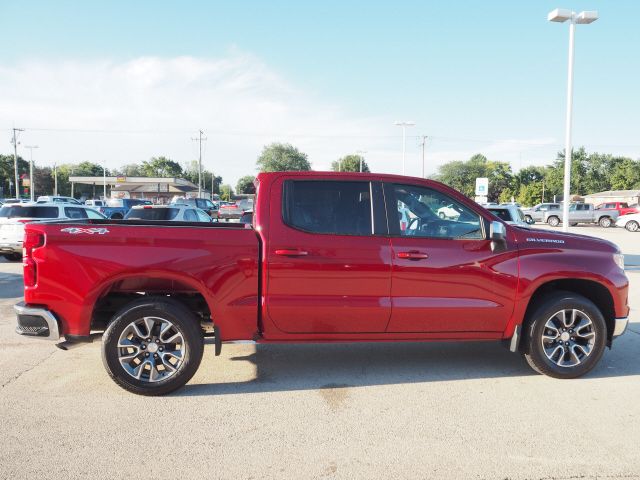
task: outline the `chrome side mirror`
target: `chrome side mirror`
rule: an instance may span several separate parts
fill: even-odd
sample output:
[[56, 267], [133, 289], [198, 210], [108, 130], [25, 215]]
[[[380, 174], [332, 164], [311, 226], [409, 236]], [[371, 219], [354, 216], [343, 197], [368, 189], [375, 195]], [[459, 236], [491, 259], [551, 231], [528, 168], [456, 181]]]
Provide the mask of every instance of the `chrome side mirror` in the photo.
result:
[[507, 246], [506, 239], [506, 228], [504, 224], [498, 221], [492, 221], [490, 225], [490, 232], [491, 248], [493, 252], [499, 252], [505, 250]]

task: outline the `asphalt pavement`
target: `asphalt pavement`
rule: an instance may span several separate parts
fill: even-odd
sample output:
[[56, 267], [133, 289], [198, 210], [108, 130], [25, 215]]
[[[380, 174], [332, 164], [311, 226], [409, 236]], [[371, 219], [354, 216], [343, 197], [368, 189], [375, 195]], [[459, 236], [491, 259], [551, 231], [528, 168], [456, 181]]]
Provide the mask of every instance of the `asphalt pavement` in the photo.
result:
[[[304, 478], [563, 479], [587, 479], [640, 478], [640, 314], [633, 309], [629, 331], [617, 340], [594, 371], [579, 380], [557, 380], [532, 373], [520, 356], [509, 352], [498, 343], [435, 343], [280, 345], [226, 344], [220, 357], [213, 357], [213, 344], [207, 344], [201, 368], [188, 386], [167, 397], [151, 398], [135, 396], [114, 385], [102, 367], [99, 342], [66, 352], [56, 349], [52, 343], [22, 338], [14, 333], [13, 304], [21, 299], [21, 265], [1, 260], [0, 265], [0, 478], [183, 478], [300, 479]], [[573, 231], [601, 236], [619, 244], [626, 256], [632, 307], [640, 304], [640, 233], [577, 226]]]

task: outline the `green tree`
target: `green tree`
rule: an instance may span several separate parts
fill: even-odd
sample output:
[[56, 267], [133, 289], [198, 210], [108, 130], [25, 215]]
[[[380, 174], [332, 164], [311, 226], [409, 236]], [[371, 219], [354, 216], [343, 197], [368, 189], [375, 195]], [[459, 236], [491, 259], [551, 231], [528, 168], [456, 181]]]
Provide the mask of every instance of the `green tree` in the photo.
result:
[[610, 173], [610, 189], [613, 190], [640, 189], [640, 161], [634, 161], [628, 158], [625, 158], [614, 164]]
[[163, 156], [158, 157], [153, 157], [148, 161], [143, 161], [141, 169], [145, 176], [152, 177], [182, 177], [182, 167], [176, 162]]
[[232, 197], [234, 196], [234, 192], [232, 186], [227, 184], [220, 186], [220, 196], [221, 200], [227, 201], [231, 201]]
[[34, 193], [35, 197], [42, 195], [49, 195], [53, 194], [54, 190], [54, 185], [53, 172], [51, 167], [34, 167]]
[[517, 202], [524, 206], [533, 206], [537, 204], [542, 202], [542, 182], [535, 182], [520, 186], [519, 192], [517, 196]]
[[296, 148], [289, 144], [273, 143], [264, 147], [262, 152], [258, 158], [256, 163], [259, 171], [264, 172], [291, 171], [307, 171], [311, 170], [311, 166], [309, 162], [306, 154], [301, 152]]
[[236, 188], [236, 192], [239, 194], [255, 194], [256, 191], [254, 183], [255, 181], [255, 176], [249, 175], [240, 178], [237, 183]]
[[[0, 198], [5, 197], [14, 197], [15, 195], [14, 164], [14, 157], [11, 153], [10, 155], [0, 155]], [[19, 156], [18, 157], [18, 176], [20, 177], [25, 174], [28, 174], [29, 170], [29, 163]], [[22, 194], [22, 187], [19, 192]]]
[[331, 167], [332, 171], [355, 172], [360, 172], [360, 168], [362, 167], [362, 172], [370, 172], [369, 166], [363, 156], [354, 154], [350, 154], [343, 157], [337, 160], [332, 162]]
[[133, 163], [131, 164], [126, 164], [119, 168], [116, 173], [121, 175], [135, 177], [140, 176], [144, 176], [142, 168], [140, 164]]

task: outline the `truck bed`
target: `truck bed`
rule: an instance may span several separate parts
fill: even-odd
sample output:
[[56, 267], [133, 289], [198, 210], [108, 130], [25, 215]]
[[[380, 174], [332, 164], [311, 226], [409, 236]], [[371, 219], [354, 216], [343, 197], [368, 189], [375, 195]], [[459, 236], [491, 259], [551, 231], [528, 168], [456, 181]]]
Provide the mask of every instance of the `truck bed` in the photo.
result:
[[90, 335], [90, 325], [95, 326], [103, 310], [111, 314], [118, 308], [118, 298], [128, 298], [142, 291], [158, 294], [180, 294], [188, 301], [201, 304], [203, 315], [210, 315], [217, 324], [224, 325], [227, 339], [251, 337], [256, 328], [258, 309], [259, 243], [255, 230], [240, 224], [227, 224], [179, 222], [153, 222], [134, 220], [90, 220], [78, 222], [62, 221], [28, 224], [25, 231], [44, 234], [44, 248], [35, 248], [32, 253], [38, 275], [35, 286], [25, 286], [25, 303], [30, 304], [46, 304], [66, 325], [65, 335], [83, 337]]

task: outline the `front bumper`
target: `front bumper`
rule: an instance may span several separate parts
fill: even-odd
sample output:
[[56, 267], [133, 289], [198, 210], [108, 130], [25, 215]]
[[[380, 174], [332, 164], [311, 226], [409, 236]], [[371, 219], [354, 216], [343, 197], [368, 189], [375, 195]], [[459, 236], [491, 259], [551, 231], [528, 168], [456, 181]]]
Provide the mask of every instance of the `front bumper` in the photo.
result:
[[60, 339], [60, 331], [58, 321], [55, 317], [52, 312], [42, 308], [26, 306], [23, 301], [13, 306], [17, 316], [16, 333], [40, 339], [51, 340], [56, 341]]
[[614, 338], [619, 336], [623, 334], [625, 331], [627, 327], [628, 321], [628, 317], [620, 317], [622, 318], [617, 318], [615, 319], [613, 335], [611, 336]]

